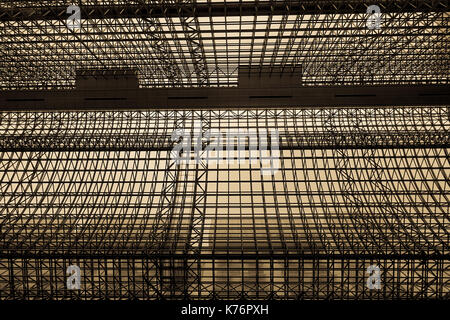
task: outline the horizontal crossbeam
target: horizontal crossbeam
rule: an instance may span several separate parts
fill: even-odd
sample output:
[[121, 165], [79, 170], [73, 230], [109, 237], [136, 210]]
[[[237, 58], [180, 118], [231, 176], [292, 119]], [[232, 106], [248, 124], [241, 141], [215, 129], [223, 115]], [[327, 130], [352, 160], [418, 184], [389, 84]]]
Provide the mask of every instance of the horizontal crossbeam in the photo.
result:
[[140, 89], [66, 90], [32, 91], [0, 91], [0, 111], [39, 110], [69, 110], [156, 109], [183, 109], [191, 107], [200, 108], [251, 108], [260, 107], [267, 108], [304, 107], [331, 107], [368, 106], [409, 106], [432, 105], [444, 105], [448, 104], [450, 93], [450, 85], [399, 85], [395, 86], [348, 86], [324, 87], [274, 88], [270, 89], [252, 88], [181, 88], [165, 89], [160, 88]]
[[[338, 13], [347, 14], [366, 13], [369, 3], [361, 1], [280, 1], [248, 2], [244, 3], [236, 1], [222, 3], [201, 3], [188, 6], [197, 17], [222, 16], [282, 15], [287, 13], [296, 14], [333, 14]], [[157, 4], [138, 5], [134, 4], [120, 5], [90, 5], [80, 6], [82, 19], [106, 19], [129, 18], [143, 18], [152, 17], [156, 18], [171, 17], [183, 17], [188, 13], [181, 9], [187, 5], [178, 3], [161, 5]], [[67, 6], [53, 6], [41, 5], [37, 3], [25, 7], [17, 6], [13, 7], [3, 6], [0, 10], [0, 21], [45, 20], [59, 20], [67, 17]], [[380, 6], [382, 12], [402, 13], [413, 12], [446, 11], [448, 7], [447, 1], [430, 1], [378, 1], [376, 4]]]
[[0, 257], [6, 259], [143, 259], [147, 258], [158, 259], [171, 259], [175, 260], [180, 259], [232, 259], [236, 260], [255, 259], [281, 259], [285, 260], [298, 259], [314, 259], [318, 260], [322, 259], [329, 260], [353, 260], [357, 259], [361, 260], [368, 259], [410, 260], [431, 261], [437, 260], [450, 261], [450, 254], [316, 254], [291, 253], [273, 254], [275, 253], [267, 254], [220, 254], [216, 253], [212, 254], [165, 254], [157, 253], [152, 255], [135, 253], [131, 254], [119, 254], [115, 253], [109, 254], [84, 254], [80, 253], [72, 254], [25, 254], [15, 253], [7, 254], [0, 254]]

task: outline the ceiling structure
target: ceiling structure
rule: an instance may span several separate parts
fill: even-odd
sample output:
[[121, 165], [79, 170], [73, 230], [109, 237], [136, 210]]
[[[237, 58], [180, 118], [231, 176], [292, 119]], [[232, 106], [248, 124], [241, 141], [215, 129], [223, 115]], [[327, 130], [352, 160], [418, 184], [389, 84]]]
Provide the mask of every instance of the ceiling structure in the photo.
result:
[[[81, 10], [81, 29], [67, 26], [69, 1], [0, 1], [0, 299], [292, 299], [448, 299], [450, 295], [450, 211], [449, 12], [448, 1], [377, 1], [382, 14], [381, 29], [368, 28], [368, 1], [75, 1]], [[224, 133], [239, 129], [270, 134], [270, 161], [251, 161], [250, 136], [244, 142], [245, 161], [179, 163], [173, 160], [174, 134], [181, 130], [193, 136], [218, 130]], [[84, 272], [81, 290], [67, 290], [67, 266], [76, 264]], [[367, 268], [375, 265], [381, 269], [382, 290], [367, 288]], [[213, 141], [201, 139], [202, 148]], [[262, 174], [268, 164], [271, 174]], [[240, 143], [232, 139], [233, 149]]]
[[367, 22], [371, 15], [367, 13], [368, 2], [360, 1], [135, 1], [83, 1], [74, 1], [81, 9], [81, 29], [68, 29], [67, 20], [69, 16], [67, 8], [73, 1], [1, 1], [0, 6], [0, 89], [50, 89], [74, 88], [77, 69], [93, 68], [98, 70], [114, 68], [130, 68], [136, 70], [141, 88], [166, 87], [223, 87], [236, 86], [238, 82], [238, 66], [301, 66], [301, 81], [304, 86], [386, 84], [448, 84], [450, 59], [448, 54], [449, 18], [448, 1], [378, 1], [382, 16], [381, 29], [368, 29]]

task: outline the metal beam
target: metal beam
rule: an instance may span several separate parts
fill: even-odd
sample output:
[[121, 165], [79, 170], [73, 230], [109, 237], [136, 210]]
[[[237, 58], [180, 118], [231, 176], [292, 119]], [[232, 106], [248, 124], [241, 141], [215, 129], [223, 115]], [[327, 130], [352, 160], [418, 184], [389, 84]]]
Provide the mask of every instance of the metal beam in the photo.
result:
[[371, 254], [367, 253], [357, 254], [326, 254], [316, 253], [312, 254], [304, 253], [282, 253], [278, 254], [270, 253], [259, 253], [219, 254], [221, 253], [195, 255], [191, 254], [157, 254], [137, 253], [129, 254], [111, 253], [89, 254], [80, 253], [68, 254], [53, 253], [49, 254], [41, 253], [37, 254], [23, 253], [18, 252], [10, 253], [0, 253], [0, 258], [5, 259], [95, 259], [126, 259], [135, 260], [152, 258], [177, 259], [183, 260], [188, 259], [252, 259], [256, 258], [263, 259], [334, 259], [338, 260], [355, 259], [377, 259], [400, 260], [418, 260], [422, 261], [439, 260], [450, 260], [450, 254], [417, 254], [413, 253], [409, 254], [405, 253], [401, 254]]
[[130, 110], [141, 109], [183, 109], [191, 107], [196, 109], [227, 108], [246, 108], [325, 107], [380, 106], [404, 106], [449, 105], [450, 85], [387, 85], [385, 86], [346, 86], [279, 88], [266, 89], [262, 88], [173, 88], [169, 89], [159, 88], [146, 89], [82, 90], [16, 91], [0, 91], [0, 111], [39, 110], [101, 110], [126, 109]]
[[[252, 2], [244, 3], [235, 1], [224, 3], [205, 3], [193, 5], [197, 17], [234, 16], [275, 15], [282, 15], [288, 12], [295, 14], [318, 14], [347, 13], [351, 14], [366, 13], [367, 7], [371, 4], [361, 1], [278, 1]], [[186, 6], [181, 3], [174, 3], [163, 6], [157, 4], [97, 5], [81, 5], [81, 15], [83, 19], [106, 19], [129, 18], [145, 18], [182, 17], [190, 13], [181, 9]], [[0, 10], [0, 21], [41, 20], [57, 20], [67, 17], [67, 6], [51, 6], [35, 4], [25, 7], [9, 7], [5, 4]], [[402, 1], [378, 1], [382, 12], [402, 13], [411, 12], [448, 11], [448, 1]]]

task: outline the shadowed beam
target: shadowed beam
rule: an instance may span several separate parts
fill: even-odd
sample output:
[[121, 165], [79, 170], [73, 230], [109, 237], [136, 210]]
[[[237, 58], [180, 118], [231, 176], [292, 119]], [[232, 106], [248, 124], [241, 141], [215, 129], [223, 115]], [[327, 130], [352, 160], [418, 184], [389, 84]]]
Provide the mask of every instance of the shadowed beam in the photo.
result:
[[93, 89], [86, 88], [70, 90], [26, 91], [0, 91], [0, 111], [33, 110], [69, 110], [156, 109], [182, 109], [191, 107], [196, 109], [227, 108], [256, 108], [315, 107], [388, 106], [415, 106], [448, 105], [450, 100], [450, 85], [387, 85], [383, 86], [352, 86], [320, 87], [276, 88], [241, 88], [237, 87], [217, 88], [159, 88], [141, 89], [137, 88]]

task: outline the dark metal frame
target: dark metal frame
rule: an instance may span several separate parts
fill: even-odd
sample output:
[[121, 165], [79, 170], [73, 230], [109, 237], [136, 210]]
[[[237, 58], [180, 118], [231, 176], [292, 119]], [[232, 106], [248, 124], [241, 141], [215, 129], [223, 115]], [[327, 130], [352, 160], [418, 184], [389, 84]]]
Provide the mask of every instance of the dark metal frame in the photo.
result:
[[[81, 1], [82, 30], [69, 30], [65, 25], [67, 1], [0, 1], [0, 299], [192, 299], [229, 298], [266, 299], [450, 299], [449, 207], [450, 146], [448, 1], [379, 1], [384, 20], [381, 30], [367, 29], [366, 1], [245, 1], [224, 3], [176, 1]], [[260, 165], [248, 162], [213, 165], [204, 162], [183, 164], [171, 161], [172, 131], [182, 129], [195, 133], [194, 122], [201, 120], [201, 133], [210, 129], [279, 130], [280, 168], [274, 176], [261, 176]], [[302, 70], [296, 88], [238, 87], [238, 67]], [[78, 69], [107, 73], [111, 70], [136, 70], [140, 88], [75, 88]], [[73, 263], [82, 268], [82, 290], [66, 290], [66, 268]], [[370, 290], [366, 284], [370, 264], [381, 267], [381, 290]]]
[[[230, 298], [379, 299], [448, 298], [450, 277], [448, 175], [449, 123], [447, 106], [439, 107], [341, 108], [269, 110], [139, 111], [6, 112], [1, 114], [1, 145], [2, 185], [0, 280], [2, 298], [86, 299], [97, 298]], [[173, 145], [169, 134], [178, 127], [193, 131], [195, 120], [204, 120], [202, 130], [213, 128], [277, 128], [280, 132], [281, 165], [279, 173], [271, 177], [260, 176], [259, 167], [249, 163], [220, 166], [204, 164], [176, 164], [168, 157]], [[64, 267], [70, 263], [82, 265], [84, 286], [80, 292], [70, 292], [62, 287]], [[365, 268], [377, 263], [382, 270], [383, 291], [367, 290]]]
[[112, 67], [137, 68], [142, 88], [167, 87], [222, 87], [237, 86], [238, 65], [303, 65], [302, 82], [306, 86], [329, 85], [446, 84], [449, 80], [448, 27], [448, 1], [379, 1], [383, 21], [381, 30], [371, 30], [366, 27], [368, 2], [360, 1], [248, 1], [219, 4], [208, 1], [204, 3], [173, 1], [147, 3], [140, 1], [122, 3], [106, 1], [79, 1], [82, 12], [82, 30], [69, 30], [65, 24], [67, 18], [65, 2], [45, 1], [2, 1], [0, 8], [0, 90], [15, 89], [73, 89], [76, 68], [108, 69]]
[[0, 92], [0, 110], [5, 111], [36, 110], [103, 110], [120, 109], [125, 110], [172, 109], [183, 109], [190, 107], [197, 109], [242, 109], [267, 108], [314, 107], [321, 108], [358, 106], [356, 107], [373, 106], [385, 107], [400, 106], [447, 105], [450, 97], [450, 85], [385, 85], [383, 86], [352, 86], [330, 87], [266, 88], [178, 88], [162, 89], [90, 89], [84, 90], [22, 91], [13, 90]]

